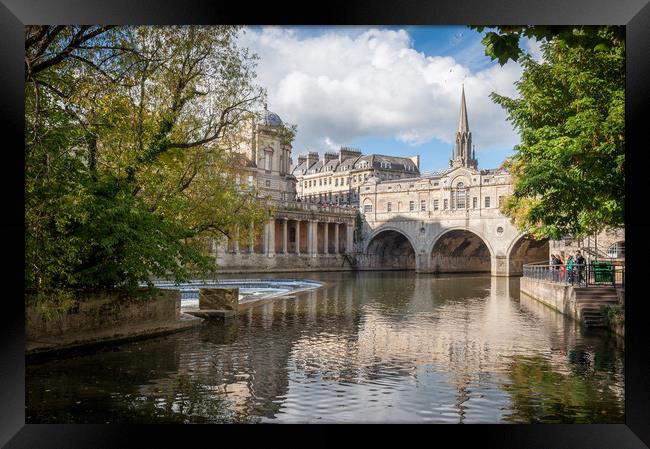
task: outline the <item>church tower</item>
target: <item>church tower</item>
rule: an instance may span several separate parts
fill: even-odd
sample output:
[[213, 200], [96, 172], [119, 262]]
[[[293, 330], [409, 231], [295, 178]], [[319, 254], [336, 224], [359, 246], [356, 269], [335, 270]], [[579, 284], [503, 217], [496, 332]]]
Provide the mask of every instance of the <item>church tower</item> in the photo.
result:
[[477, 169], [478, 162], [475, 155], [475, 150], [472, 145], [472, 138], [471, 133], [469, 130], [465, 97], [464, 88], [464, 84], [462, 88], [459, 122], [458, 129], [456, 133], [455, 146], [449, 163], [450, 167], [464, 167]]

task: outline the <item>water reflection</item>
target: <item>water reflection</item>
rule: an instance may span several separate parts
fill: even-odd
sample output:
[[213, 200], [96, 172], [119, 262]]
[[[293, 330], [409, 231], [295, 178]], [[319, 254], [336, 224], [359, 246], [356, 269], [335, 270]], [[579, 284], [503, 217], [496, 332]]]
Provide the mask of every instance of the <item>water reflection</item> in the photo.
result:
[[27, 366], [27, 422], [447, 422], [451, 423], [542, 422], [623, 422], [623, 355], [607, 332], [587, 332], [554, 311], [527, 297], [519, 298], [518, 279], [463, 276], [440, 277], [401, 272], [308, 274], [310, 278], [327, 283], [324, 288], [300, 294], [294, 299], [280, 299], [244, 310], [231, 326], [207, 324], [196, 330], [107, 349], [88, 355]]

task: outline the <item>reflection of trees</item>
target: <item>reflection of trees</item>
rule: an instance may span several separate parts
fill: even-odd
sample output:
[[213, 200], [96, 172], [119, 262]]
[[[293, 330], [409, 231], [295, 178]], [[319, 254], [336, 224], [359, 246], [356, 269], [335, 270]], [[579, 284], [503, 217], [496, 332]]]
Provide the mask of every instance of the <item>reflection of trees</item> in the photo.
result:
[[502, 387], [512, 396], [511, 412], [502, 418], [510, 422], [537, 423], [620, 423], [624, 421], [624, 411], [621, 393], [609, 388], [614, 382], [611, 375], [602, 375], [582, 376], [571, 373], [565, 374], [554, 371], [549, 362], [540, 356], [515, 356], [508, 372], [511, 381]]

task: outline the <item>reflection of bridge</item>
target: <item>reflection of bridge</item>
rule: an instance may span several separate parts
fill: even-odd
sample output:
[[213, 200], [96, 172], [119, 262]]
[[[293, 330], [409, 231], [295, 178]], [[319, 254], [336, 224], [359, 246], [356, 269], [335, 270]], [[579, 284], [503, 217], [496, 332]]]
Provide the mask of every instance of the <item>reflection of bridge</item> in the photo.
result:
[[502, 170], [479, 171], [469, 167], [459, 167], [431, 177], [414, 179], [409, 181], [376, 181], [365, 187], [361, 197], [364, 214], [363, 238], [357, 248], [362, 254], [359, 258], [359, 267], [385, 269], [414, 269], [418, 272], [488, 272], [498, 276], [521, 275], [523, 263], [548, 261], [549, 249], [548, 240], [537, 241], [522, 235], [498, 209], [500, 201], [511, 192], [510, 178], [508, 173]]

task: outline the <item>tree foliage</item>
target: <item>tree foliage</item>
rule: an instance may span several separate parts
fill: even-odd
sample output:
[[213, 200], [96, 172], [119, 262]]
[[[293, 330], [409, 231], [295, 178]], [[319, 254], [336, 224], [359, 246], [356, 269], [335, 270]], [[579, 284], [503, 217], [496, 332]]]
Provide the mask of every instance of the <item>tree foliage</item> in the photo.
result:
[[240, 181], [245, 175], [245, 161], [232, 149], [241, 143], [250, 116], [260, 108], [264, 93], [254, 82], [255, 57], [235, 44], [236, 26], [198, 27], [28, 26], [25, 33], [26, 161], [26, 283], [28, 288], [134, 287], [152, 277], [173, 275], [178, 282], [193, 274], [206, 274], [215, 264], [208, 256], [209, 239], [232, 235], [236, 228], [249, 229], [251, 222], [259, 228], [270, 212], [256, 200], [258, 192]]
[[[544, 38], [542, 45], [543, 60], [539, 62], [527, 54], [517, 55], [524, 72], [516, 84], [519, 96], [512, 99], [492, 92], [491, 99], [507, 111], [508, 117], [520, 134], [521, 144], [515, 147], [515, 155], [504, 164], [513, 176], [514, 193], [503, 204], [502, 211], [511, 217], [520, 230], [540, 237], [558, 238], [564, 235], [582, 236], [597, 232], [605, 227], [618, 227], [624, 224], [624, 184], [625, 124], [624, 120], [625, 50], [620, 27], [500, 27], [508, 36], [530, 35]], [[509, 43], [505, 50], [494, 45], [490, 50], [500, 60], [515, 55]], [[522, 28], [515, 32], [510, 28]]]

